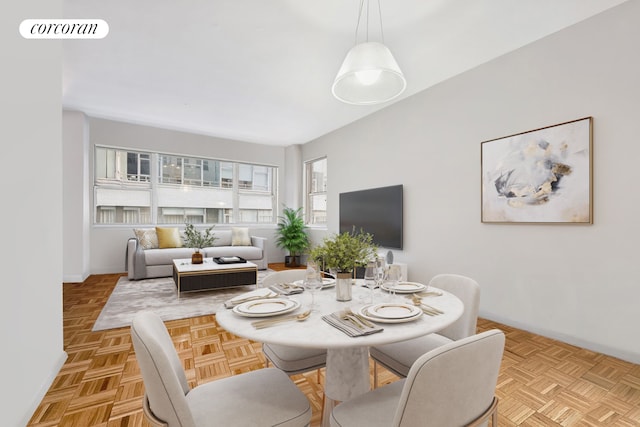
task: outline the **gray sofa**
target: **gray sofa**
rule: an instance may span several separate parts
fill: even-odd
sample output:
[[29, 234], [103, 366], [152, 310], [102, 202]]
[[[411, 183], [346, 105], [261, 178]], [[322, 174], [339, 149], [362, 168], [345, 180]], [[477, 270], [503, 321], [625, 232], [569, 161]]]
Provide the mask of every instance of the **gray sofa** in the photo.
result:
[[[130, 238], [127, 243], [126, 254], [126, 268], [129, 280], [137, 280], [141, 279], [173, 276], [173, 259], [190, 258], [194, 252], [193, 248], [182, 247], [178, 248], [144, 249], [139, 243], [137, 238]], [[266, 238], [251, 235], [251, 246], [232, 246], [232, 230], [215, 230], [214, 234], [216, 239], [212, 247], [203, 248], [204, 257], [239, 256], [257, 265], [258, 270], [268, 269], [268, 263], [266, 251]]]

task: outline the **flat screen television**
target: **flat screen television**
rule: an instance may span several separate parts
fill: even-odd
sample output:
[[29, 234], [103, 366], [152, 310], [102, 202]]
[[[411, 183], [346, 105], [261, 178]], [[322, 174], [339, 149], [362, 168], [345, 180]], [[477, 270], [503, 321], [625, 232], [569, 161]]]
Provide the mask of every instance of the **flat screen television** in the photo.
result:
[[388, 248], [402, 249], [403, 245], [403, 185], [398, 185], [341, 193], [339, 197], [339, 221], [340, 233], [348, 232], [361, 230], [372, 235], [374, 243], [381, 247]]

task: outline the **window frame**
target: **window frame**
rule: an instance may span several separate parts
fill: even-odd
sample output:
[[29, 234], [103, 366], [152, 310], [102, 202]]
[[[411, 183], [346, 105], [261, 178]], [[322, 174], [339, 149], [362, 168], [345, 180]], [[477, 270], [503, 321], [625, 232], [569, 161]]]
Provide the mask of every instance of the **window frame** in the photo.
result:
[[[304, 185], [305, 195], [304, 210], [305, 224], [310, 227], [327, 227], [327, 210], [326, 206], [327, 200], [327, 193], [328, 163], [327, 156], [316, 158], [304, 162]], [[319, 162], [325, 162], [323, 181], [323, 189], [319, 192], [314, 184], [313, 166]], [[313, 199], [319, 196], [324, 196], [325, 204], [325, 217], [324, 221], [316, 221], [313, 209], [314, 204]]]

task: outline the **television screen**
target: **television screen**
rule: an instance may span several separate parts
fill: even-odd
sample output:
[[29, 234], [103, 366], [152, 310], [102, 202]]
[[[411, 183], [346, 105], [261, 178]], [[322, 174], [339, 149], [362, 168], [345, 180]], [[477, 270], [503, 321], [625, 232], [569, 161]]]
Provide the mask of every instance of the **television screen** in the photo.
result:
[[356, 231], [362, 230], [372, 235], [375, 244], [382, 247], [389, 248], [402, 249], [403, 243], [403, 185], [391, 186], [343, 193], [339, 194], [339, 220], [340, 232], [351, 232], [355, 226]]

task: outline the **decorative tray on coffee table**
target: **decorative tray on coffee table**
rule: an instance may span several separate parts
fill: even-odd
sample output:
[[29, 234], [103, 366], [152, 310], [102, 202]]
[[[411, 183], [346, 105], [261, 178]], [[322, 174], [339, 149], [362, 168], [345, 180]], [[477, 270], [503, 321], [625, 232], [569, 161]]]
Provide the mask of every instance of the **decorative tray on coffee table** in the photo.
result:
[[212, 258], [214, 262], [218, 263], [219, 264], [230, 264], [241, 263], [245, 263], [247, 262], [244, 258], [236, 256], [231, 256], [233, 257], [216, 257]]

